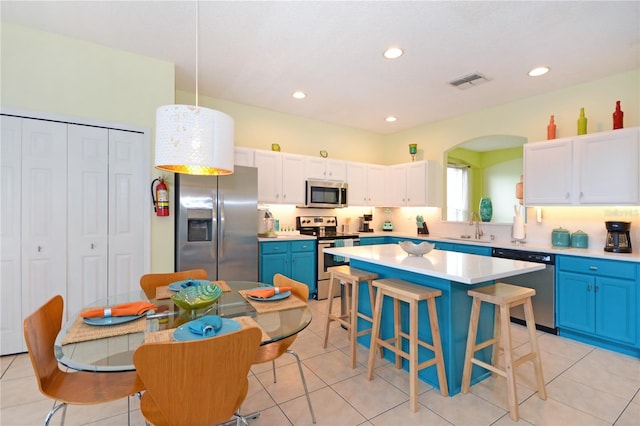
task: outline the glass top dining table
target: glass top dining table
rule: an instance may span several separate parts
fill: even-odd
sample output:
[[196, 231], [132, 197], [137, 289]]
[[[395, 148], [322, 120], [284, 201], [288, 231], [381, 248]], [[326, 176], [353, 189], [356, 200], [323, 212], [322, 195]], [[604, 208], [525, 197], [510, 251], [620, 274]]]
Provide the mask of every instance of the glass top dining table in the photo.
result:
[[[299, 333], [310, 324], [312, 316], [307, 304], [281, 310], [271, 310], [259, 313], [238, 291], [269, 285], [257, 282], [243, 281], [225, 281], [231, 291], [226, 291], [212, 306], [196, 311], [186, 311], [176, 306], [171, 298], [149, 300], [157, 306], [157, 310], [149, 311], [144, 317], [146, 322], [143, 328], [124, 334], [107, 337], [100, 337], [100, 331], [109, 325], [89, 326], [96, 329], [96, 337], [72, 343], [65, 343], [66, 338], [81, 312], [74, 313], [63, 326], [56, 339], [54, 349], [56, 357], [61, 364], [75, 370], [98, 372], [111, 372], [134, 371], [133, 354], [138, 347], [145, 342], [146, 335], [159, 330], [174, 329], [194, 319], [206, 315], [217, 315], [230, 319], [249, 316], [262, 330], [263, 339], [261, 345], [272, 343]], [[104, 300], [95, 301], [86, 307], [108, 306], [135, 301], [148, 300], [143, 290], [123, 294], [119, 294]]]

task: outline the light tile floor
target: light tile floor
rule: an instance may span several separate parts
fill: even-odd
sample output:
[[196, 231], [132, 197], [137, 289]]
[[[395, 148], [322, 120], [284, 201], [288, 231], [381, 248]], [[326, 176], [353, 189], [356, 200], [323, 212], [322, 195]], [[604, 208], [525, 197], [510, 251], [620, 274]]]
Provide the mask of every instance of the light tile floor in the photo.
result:
[[[490, 378], [472, 387], [470, 394], [444, 398], [428, 384], [420, 382], [419, 412], [413, 414], [408, 407], [408, 375], [384, 361], [377, 361], [374, 380], [366, 381], [367, 350], [359, 348], [357, 369], [349, 368], [347, 333], [333, 322], [329, 348], [322, 349], [323, 321], [326, 310], [326, 301], [310, 301], [315, 320], [300, 335], [292, 347], [302, 358], [318, 425], [514, 425], [507, 410], [506, 382], [501, 378]], [[640, 425], [640, 360], [545, 333], [538, 333], [548, 398], [545, 402], [537, 397], [532, 367], [529, 362], [518, 369], [518, 394], [521, 420], [518, 424], [549, 425]], [[253, 366], [250, 378], [250, 390], [242, 408], [243, 413], [260, 409], [262, 415], [250, 425], [312, 425], [311, 419], [294, 357], [284, 354], [277, 362], [277, 383], [273, 383], [270, 363]], [[42, 424], [46, 413], [53, 405], [52, 401], [42, 396], [39, 392], [27, 354], [0, 357], [0, 424], [4, 426]], [[70, 406], [67, 411], [66, 425], [127, 425], [127, 399], [112, 403], [89, 406]], [[143, 425], [144, 421], [139, 411], [136, 398], [131, 398], [131, 425]], [[512, 324], [514, 340], [519, 345], [526, 341], [526, 328]], [[52, 422], [53, 426], [61, 423], [58, 412]]]

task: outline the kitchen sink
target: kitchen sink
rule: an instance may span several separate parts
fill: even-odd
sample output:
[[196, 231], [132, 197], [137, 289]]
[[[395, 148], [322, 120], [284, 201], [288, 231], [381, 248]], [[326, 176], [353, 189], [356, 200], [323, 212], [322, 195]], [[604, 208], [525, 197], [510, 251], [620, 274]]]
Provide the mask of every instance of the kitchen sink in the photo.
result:
[[469, 237], [465, 237], [462, 236], [458, 237], [443, 237], [444, 239], [457, 241], [470, 242], [475, 243], [488, 244], [492, 242], [493, 241], [488, 240], [484, 240], [476, 239]]

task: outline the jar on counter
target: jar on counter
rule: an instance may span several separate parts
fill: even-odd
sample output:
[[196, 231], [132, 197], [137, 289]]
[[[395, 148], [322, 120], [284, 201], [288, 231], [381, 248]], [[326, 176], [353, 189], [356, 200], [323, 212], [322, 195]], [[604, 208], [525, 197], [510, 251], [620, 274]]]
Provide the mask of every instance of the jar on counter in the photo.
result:
[[584, 232], [580, 230], [579, 230], [571, 234], [571, 247], [574, 248], [588, 248], [588, 235]]
[[555, 247], [570, 247], [570, 234], [568, 230], [561, 227], [552, 230], [552, 245]]

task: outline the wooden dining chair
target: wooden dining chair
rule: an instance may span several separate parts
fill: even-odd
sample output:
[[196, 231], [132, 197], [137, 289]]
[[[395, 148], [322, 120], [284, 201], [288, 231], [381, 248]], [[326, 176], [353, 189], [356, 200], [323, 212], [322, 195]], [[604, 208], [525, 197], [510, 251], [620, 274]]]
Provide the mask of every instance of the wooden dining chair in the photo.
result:
[[[274, 383], [276, 383], [276, 375], [275, 360], [286, 352], [295, 357], [298, 367], [313, 423], [317, 423], [311, 402], [303, 370], [301, 361], [297, 353], [289, 348], [297, 338], [297, 334], [278, 341], [261, 346], [253, 363], [259, 364], [271, 361], [272, 365]], [[299, 298], [307, 303], [309, 295], [309, 287], [305, 284], [292, 279], [281, 274], [275, 274], [273, 278], [273, 285], [276, 287], [291, 287], [291, 292], [293, 296]], [[255, 412], [247, 415], [238, 415], [245, 424], [247, 424], [247, 420], [259, 417], [260, 412]]]
[[80, 371], [69, 373], [62, 371], [59, 367], [54, 352], [54, 345], [56, 337], [61, 329], [63, 310], [63, 299], [60, 295], [56, 295], [24, 320], [24, 335], [29, 354], [41, 394], [60, 402], [50, 410], [45, 419], [44, 424], [48, 425], [53, 415], [61, 408], [63, 409], [61, 424], [64, 424], [67, 404], [74, 404], [83, 405], [104, 403], [133, 395], [144, 390], [144, 385], [135, 371], [121, 372], [90, 372]]
[[144, 418], [155, 426], [192, 426], [217, 424], [229, 420], [234, 414], [246, 396], [248, 389], [248, 374], [259, 347], [262, 333], [256, 326], [210, 338], [179, 342], [146, 343], [137, 348], [133, 358], [135, 366], [147, 389], [142, 397], [140, 408]]
[[207, 271], [203, 269], [195, 269], [193, 270], [189, 270], [170, 273], [152, 273], [143, 275], [140, 279], [140, 285], [148, 299], [155, 299], [156, 295], [156, 288], [169, 285], [170, 284], [177, 281], [181, 281], [189, 279], [207, 279]]

